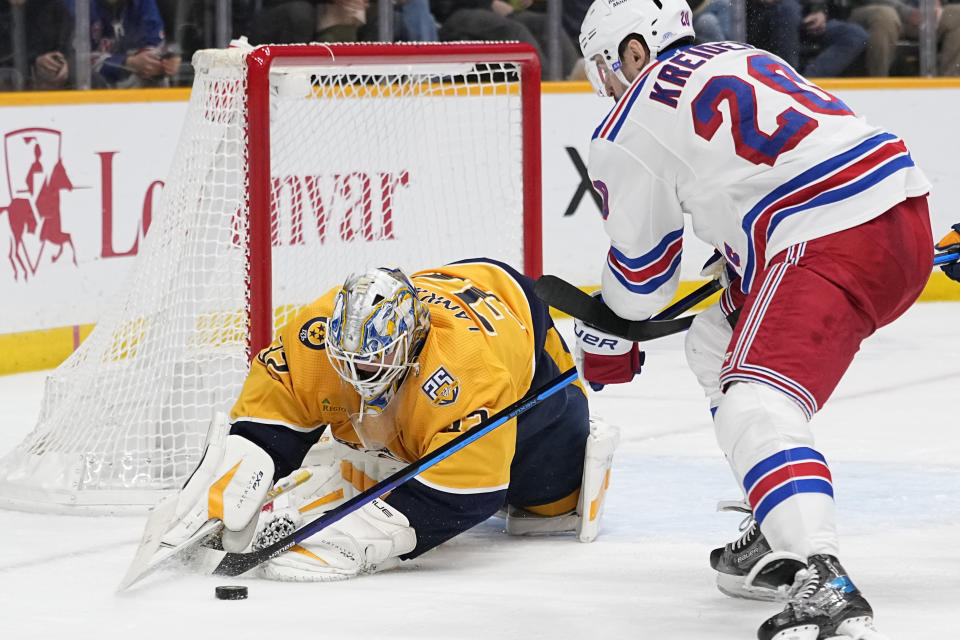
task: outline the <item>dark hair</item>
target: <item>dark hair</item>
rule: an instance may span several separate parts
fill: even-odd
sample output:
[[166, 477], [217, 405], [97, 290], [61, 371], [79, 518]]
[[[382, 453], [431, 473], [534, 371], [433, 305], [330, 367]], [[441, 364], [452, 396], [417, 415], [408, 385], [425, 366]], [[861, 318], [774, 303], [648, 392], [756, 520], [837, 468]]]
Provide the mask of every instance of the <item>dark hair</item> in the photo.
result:
[[[631, 33], [622, 40], [618, 47], [618, 59], [623, 60], [623, 51], [630, 40], [638, 40], [643, 46], [646, 51], [648, 56], [650, 55], [650, 49], [646, 44], [644, 38], [640, 35], [635, 33]], [[658, 53], [662, 53], [673, 49], [694, 44], [695, 40], [694, 36], [686, 36], [670, 43]]]

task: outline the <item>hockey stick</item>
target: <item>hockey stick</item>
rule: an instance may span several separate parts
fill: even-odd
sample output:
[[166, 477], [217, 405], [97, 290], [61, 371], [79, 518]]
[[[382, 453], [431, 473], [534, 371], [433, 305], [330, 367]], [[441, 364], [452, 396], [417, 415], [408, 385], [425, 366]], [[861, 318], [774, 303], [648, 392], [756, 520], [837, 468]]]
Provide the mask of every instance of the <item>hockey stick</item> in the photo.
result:
[[956, 262], [960, 259], [960, 252], [954, 252], [950, 253], [944, 253], [938, 254], [934, 256], [934, 266], [938, 266], [951, 263]]
[[[544, 275], [535, 284], [535, 294], [551, 306], [607, 333], [638, 342], [659, 338], [688, 329], [693, 320], [693, 316], [675, 319], [680, 314], [690, 309], [722, 288], [718, 280], [712, 280], [646, 321], [632, 321], [619, 317], [600, 300], [556, 276]], [[960, 261], [960, 252], [951, 252], [934, 255], [934, 266], [940, 266]]]
[[723, 288], [718, 280], [712, 280], [665, 309], [648, 320], [640, 321], [632, 321], [619, 317], [597, 297], [591, 295], [556, 276], [544, 275], [535, 282], [534, 292], [539, 298], [551, 306], [576, 318], [604, 332], [638, 342], [651, 340], [683, 331], [689, 328], [694, 316], [676, 319], [679, 315]]
[[[221, 528], [222, 522], [218, 519], [209, 520], [181, 544], [173, 546], [161, 542], [161, 538], [166, 531], [176, 511], [177, 495], [171, 495], [158, 502], [149, 515], [140, 544], [117, 591], [123, 591], [153, 572], [171, 558], [196, 546]], [[303, 470], [284, 482], [278, 483], [268, 494], [264, 507], [272, 503], [275, 498], [307, 481], [313, 475], [307, 470]]]
[[444, 445], [405, 467], [339, 506], [325, 513], [269, 546], [262, 549], [246, 553], [217, 552], [223, 555], [213, 572], [217, 575], [237, 576], [282, 553], [380, 496], [400, 485], [513, 418], [525, 412], [577, 379], [577, 371], [574, 366], [537, 390], [520, 399]]

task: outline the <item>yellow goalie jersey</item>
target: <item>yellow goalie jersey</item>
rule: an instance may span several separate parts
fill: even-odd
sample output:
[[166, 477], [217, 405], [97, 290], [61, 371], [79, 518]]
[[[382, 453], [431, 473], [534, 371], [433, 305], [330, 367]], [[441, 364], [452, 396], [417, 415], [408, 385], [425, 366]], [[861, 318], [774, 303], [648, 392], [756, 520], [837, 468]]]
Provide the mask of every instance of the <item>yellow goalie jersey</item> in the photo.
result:
[[[431, 327], [418, 360], [420, 370], [412, 370], [381, 419], [395, 420], [394, 436], [387, 441], [389, 455], [407, 462], [414, 461], [522, 397], [532, 385], [536, 363], [546, 357], [553, 371], [565, 371], [574, 363], [542, 304], [531, 295], [530, 281], [502, 263], [480, 259], [414, 273], [411, 280], [430, 313]], [[356, 448], [362, 448], [350, 417], [358, 411], [362, 400], [348, 383], [342, 382], [326, 356], [324, 340], [327, 320], [332, 312], [338, 286], [301, 310], [295, 319], [283, 328], [274, 343], [257, 356], [231, 415], [233, 426], [265, 448], [277, 462], [279, 476], [295, 469], [326, 424], [336, 439]], [[513, 419], [416, 477], [422, 484], [445, 493], [468, 494], [507, 490], [517, 440], [517, 419]]]

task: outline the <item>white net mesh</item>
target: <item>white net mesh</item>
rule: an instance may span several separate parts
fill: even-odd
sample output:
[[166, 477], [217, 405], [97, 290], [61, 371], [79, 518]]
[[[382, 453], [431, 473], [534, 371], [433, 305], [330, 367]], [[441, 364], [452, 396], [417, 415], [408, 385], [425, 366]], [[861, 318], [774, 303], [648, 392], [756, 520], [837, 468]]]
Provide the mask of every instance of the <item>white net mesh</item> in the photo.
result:
[[378, 65], [320, 66], [286, 58], [270, 67], [270, 229], [250, 228], [248, 213], [249, 168], [246, 56], [239, 50], [197, 52], [194, 61], [196, 78], [182, 134], [160, 206], [124, 290], [81, 347], [48, 377], [41, 413], [34, 431], [0, 462], [0, 501], [28, 508], [151, 504], [161, 492], [179, 488], [198, 460], [211, 414], [231, 408], [247, 371], [251, 305], [249, 279], [260, 267], [249, 262], [249, 235], [270, 233], [274, 330], [300, 307], [342, 281], [348, 272], [380, 264], [398, 264], [409, 271], [475, 256], [493, 257], [523, 268], [523, 184], [520, 67], [512, 63], [403, 63], [378, 58]]

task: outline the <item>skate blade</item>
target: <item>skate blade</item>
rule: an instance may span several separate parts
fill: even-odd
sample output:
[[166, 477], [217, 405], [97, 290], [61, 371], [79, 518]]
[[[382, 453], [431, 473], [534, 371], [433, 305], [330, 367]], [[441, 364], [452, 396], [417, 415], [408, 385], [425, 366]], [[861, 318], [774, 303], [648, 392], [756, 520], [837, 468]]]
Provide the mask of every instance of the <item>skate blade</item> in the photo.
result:
[[861, 616], [845, 620], [838, 626], [834, 635], [828, 640], [890, 640], [887, 636], [878, 632], [873, 625], [873, 621], [871, 616]]
[[774, 590], [760, 587], [746, 587], [744, 577], [717, 572], [717, 587], [720, 592], [730, 597], [760, 601], [775, 601], [779, 600], [779, 592]]
[[820, 627], [815, 624], [809, 624], [805, 625], [800, 625], [781, 630], [771, 637], [770, 640], [818, 640]]

